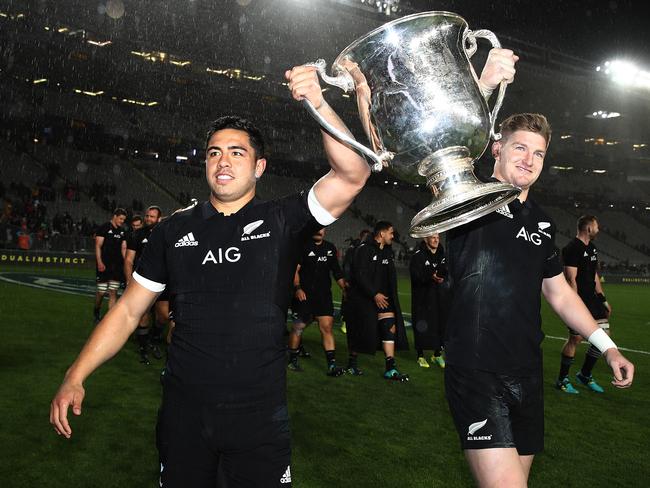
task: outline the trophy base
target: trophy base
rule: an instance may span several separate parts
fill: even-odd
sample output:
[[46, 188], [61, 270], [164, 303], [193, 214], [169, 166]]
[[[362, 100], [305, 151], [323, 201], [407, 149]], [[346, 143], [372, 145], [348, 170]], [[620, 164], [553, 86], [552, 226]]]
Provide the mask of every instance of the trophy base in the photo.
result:
[[[449, 159], [442, 164], [431, 164], [431, 159], [420, 164], [420, 174], [425, 176], [434, 196], [433, 202], [415, 215], [411, 222], [409, 234], [414, 238], [421, 238], [446, 231], [467, 223], [486, 215], [511, 202], [520, 194], [521, 189], [510, 184], [501, 182], [482, 182], [474, 175], [472, 160], [468, 157], [463, 157], [467, 153], [459, 148], [445, 149], [447, 157], [453, 154], [460, 157]], [[435, 158], [437, 163], [441, 162], [439, 158]]]

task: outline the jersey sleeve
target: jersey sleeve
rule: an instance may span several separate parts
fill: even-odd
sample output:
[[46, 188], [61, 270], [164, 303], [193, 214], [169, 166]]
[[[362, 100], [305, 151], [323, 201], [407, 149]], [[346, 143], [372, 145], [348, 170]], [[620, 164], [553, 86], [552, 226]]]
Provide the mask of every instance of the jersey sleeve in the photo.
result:
[[95, 233], [96, 237], [101, 237], [106, 238], [108, 234], [108, 231], [110, 227], [110, 224], [105, 223], [98, 227]]
[[284, 214], [285, 222], [293, 234], [311, 235], [320, 229], [330, 224], [336, 220], [320, 205], [313, 194], [313, 189], [308, 193], [303, 191], [280, 200], [280, 204]]
[[133, 274], [133, 278], [141, 285], [153, 292], [161, 292], [166, 288], [168, 277], [167, 270], [166, 255], [165, 251], [166, 247], [165, 234], [163, 225], [157, 225], [149, 237], [147, 244], [138, 263], [136, 270]]
[[577, 246], [573, 245], [573, 242], [562, 249], [562, 255], [564, 266], [577, 267], [579, 266], [581, 257], [580, 255], [580, 251]]
[[563, 269], [562, 264], [560, 260], [560, 252], [558, 248], [555, 243], [555, 229], [553, 228], [551, 240], [548, 245], [548, 250], [544, 264], [543, 275], [544, 278], [551, 278], [562, 273]]
[[139, 232], [135, 231], [128, 234], [126, 239], [127, 245], [127, 249], [137, 251], [137, 241], [138, 233]]

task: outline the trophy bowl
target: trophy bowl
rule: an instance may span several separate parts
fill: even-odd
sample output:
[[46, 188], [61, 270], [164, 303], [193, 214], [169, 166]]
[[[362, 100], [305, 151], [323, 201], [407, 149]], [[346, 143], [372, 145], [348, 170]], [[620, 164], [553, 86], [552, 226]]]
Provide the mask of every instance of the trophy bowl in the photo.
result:
[[417, 238], [448, 230], [483, 216], [505, 205], [518, 196], [521, 190], [510, 184], [499, 182], [481, 182], [474, 173], [473, 164], [484, 152], [491, 139], [498, 140], [501, 135], [494, 132], [494, 125], [505, 94], [506, 82], [501, 83], [494, 109], [490, 111], [470, 59], [477, 49], [477, 38], [487, 39], [495, 48], [501, 45], [493, 32], [485, 30], [470, 31], [464, 18], [450, 12], [436, 11], [413, 14], [387, 23], [355, 41], [342, 51], [332, 64], [332, 77], [326, 74], [324, 60], [309, 64], [317, 68], [324, 82], [355, 93], [360, 120], [371, 147], [366, 147], [329, 124], [306, 99], [303, 104], [324, 129], [371, 160], [374, 172], [385, 168], [401, 180], [415, 184], [426, 182], [433, 195], [433, 201], [412, 218], [409, 234]]

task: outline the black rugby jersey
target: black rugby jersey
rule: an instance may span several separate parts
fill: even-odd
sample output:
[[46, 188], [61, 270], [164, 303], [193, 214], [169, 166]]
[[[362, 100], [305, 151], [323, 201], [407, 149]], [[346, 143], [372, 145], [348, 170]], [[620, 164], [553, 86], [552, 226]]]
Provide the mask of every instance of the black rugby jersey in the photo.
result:
[[145, 226], [141, 228], [132, 232], [127, 239], [127, 249], [135, 251], [134, 264], [134, 269], [135, 269], [143, 252], [145, 248], [151, 233], [155, 226]]
[[381, 293], [389, 297], [395, 292], [393, 280], [395, 271], [394, 262], [394, 256], [391, 246], [384, 246], [382, 250], [374, 239], [370, 241], [362, 243], [357, 249], [353, 260], [354, 276], [354, 285], [361, 289], [364, 294], [369, 298], [373, 298], [377, 293]]
[[311, 240], [305, 247], [299, 260], [300, 268], [299, 275], [301, 288], [304, 290], [308, 297], [318, 295], [326, 297], [331, 296], [331, 282], [330, 273], [337, 281], [343, 277], [343, 273], [339, 264], [337, 256], [337, 249], [334, 244], [328, 241], [323, 241], [319, 246]]
[[[446, 278], [447, 274], [447, 269], [444, 248], [440, 244], [435, 254], [422, 242], [415, 254], [411, 258], [409, 266], [412, 290], [412, 304], [421, 303], [426, 301], [427, 297], [432, 291], [436, 291], [440, 285], [433, 280], [434, 272], [440, 278]], [[416, 307], [412, 306], [412, 310]]]
[[581, 240], [576, 237], [565, 246], [562, 250], [562, 255], [564, 266], [577, 267], [576, 281], [578, 294], [583, 300], [591, 298], [596, 293], [595, 282], [595, 278], [598, 268], [598, 263], [597, 250], [591, 242], [586, 246]]
[[519, 375], [538, 374], [541, 370], [542, 355], [540, 346], [544, 336], [541, 329], [541, 288], [543, 279], [554, 277], [562, 272], [555, 240], [555, 224], [529, 197], [523, 204], [517, 199], [495, 212], [448, 232], [447, 261], [453, 296], [447, 323], [448, 336], [445, 344], [448, 364], [503, 374]]
[[126, 237], [126, 231], [120, 227], [114, 227], [110, 221], [109, 221], [99, 227], [96, 232], [96, 236], [105, 238], [101, 248], [101, 257], [105, 264], [108, 263], [114, 263], [122, 260], [121, 246]]
[[209, 201], [173, 215], [157, 225], [151, 235], [134, 276], [136, 281], [155, 292], [167, 288], [176, 325], [169, 350], [167, 367], [170, 377], [191, 395], [197, 394], [202, 401], [225, 407], [278, 405], [286, 402], [285, 370], [286, 341], [284, 335], [289, 297], [301, 245], [305, 238], [332, 221], [319, 215], [320, 224], [313, 216], [305, 193], [263, 203], [256, 197], [234, 214], [226, 216], [216, 210]]

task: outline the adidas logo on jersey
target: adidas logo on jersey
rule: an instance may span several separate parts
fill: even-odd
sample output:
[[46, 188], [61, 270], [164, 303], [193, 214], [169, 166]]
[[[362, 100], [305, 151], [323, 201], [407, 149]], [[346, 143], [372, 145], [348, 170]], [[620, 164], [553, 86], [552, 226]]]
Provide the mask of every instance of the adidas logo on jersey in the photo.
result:
[[281, 484], [291, 483], [291, 477], [290, 466], [287, 466], [287, 468], [285, 472], [281, 478], [280, 481]]
[[179, 247], [194, 246], [198, 246], [198, 242], [194, 237], [192, 231], [184, 236], [176, 242], [174, 247], [179, 248]]
[[504, 206], [497, 209], [496, 212], [508, 218], [513, 219], [513, 215], [510, 211], [508, 205], [504, 205]]
[[308, 256], [312, 257], [316, 255], [315, 254], [313, 251], [310, 251], [308, 254]]

